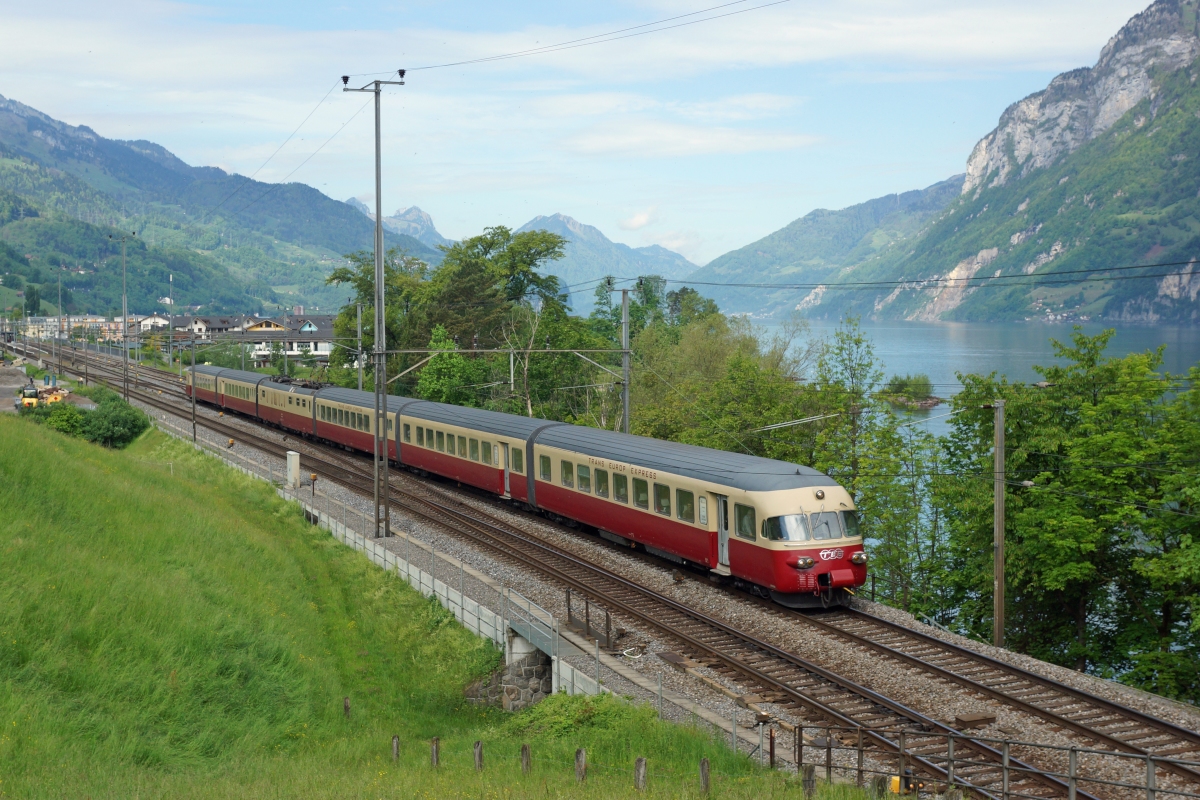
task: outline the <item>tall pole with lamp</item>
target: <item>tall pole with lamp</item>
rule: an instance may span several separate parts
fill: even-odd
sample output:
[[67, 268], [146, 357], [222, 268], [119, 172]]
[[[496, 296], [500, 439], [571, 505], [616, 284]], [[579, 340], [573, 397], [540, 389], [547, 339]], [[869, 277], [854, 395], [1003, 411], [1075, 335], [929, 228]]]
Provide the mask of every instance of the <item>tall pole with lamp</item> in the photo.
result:
[[390, 536], [390, 511], [388, 475], [389, 460], [387, 423], [386, 368], [384, 237], [382, 222], [381, 136], [381, 92], [384, 85], [404, 85], [405, 70], [398, 70], [399, 81], [373, 81], [360, 88], [348, 88], [349, 76], [342, 76], [344, 92], [369, 92], [374, 94], [375, 135], [375, 291], [374, 359], [375, 363], [374, 422], [374, 469], [375, 537]]

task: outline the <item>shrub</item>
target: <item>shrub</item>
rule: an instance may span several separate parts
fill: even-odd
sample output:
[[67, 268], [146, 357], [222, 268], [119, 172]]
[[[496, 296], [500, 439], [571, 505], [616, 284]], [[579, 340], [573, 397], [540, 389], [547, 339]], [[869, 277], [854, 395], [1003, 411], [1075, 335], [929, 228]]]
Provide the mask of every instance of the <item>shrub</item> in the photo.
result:
[[150, 424], [146, 415], [139, 410], [121, 401], [118, 396], [115, 402], [106, 400], [99, 401], [97, 409], [87, 414], [83, 422], [81, 433], [88, 440], [111, 448], [121, 448], [127, 445], [148, 428]]
[[48, 407], [48, 411], [44, 418], [48, 426], [62, 433], [74, 436], [81, 435], [86, 415], [81, 409], [69, 403], [59, 402]]

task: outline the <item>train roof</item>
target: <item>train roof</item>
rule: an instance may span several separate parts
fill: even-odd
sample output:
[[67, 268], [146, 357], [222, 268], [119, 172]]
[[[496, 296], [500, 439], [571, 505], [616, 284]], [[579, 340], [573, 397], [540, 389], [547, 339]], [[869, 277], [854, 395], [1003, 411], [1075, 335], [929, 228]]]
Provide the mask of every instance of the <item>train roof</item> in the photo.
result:
[[814, 469], [778, 460], [581, 426], [563, 424], [547, 428], [537, 438], [538, 443], [582, 453], [599, 458], [609, 459], [749, 491], [773, 491], [820, 486], [835, 486], [836, 481]]
[[[374, 408], [374, 392], [362, 391], [334, 386], [328, 386], [321, 389], [317, 392], [319, 399], [372, 409]], [[389, 413], [400, 411], [406, 404], [426, 401], [417, 401], [399, 396], [387, 395], [387, 409]]]
[[[537, 443], [583, 454], [750, 491], [771, 491], [837, 485], [835, 480], [814, 469], [783, 461], [587, 427], [492, 411], [388, 395], [388, 411], [436, 423], [466, 427], [486, 433], [526, 440], [541, 428]], [[371, 409], [374, 405], [374, 395], [370, 392], [331, 386], [316, 390], [303, 390], [307, 394], [315, 393], [320, 399]], [[255, 383], [266, 377], [273, 387], [286, 391], [294, 388], [286, 384], [277, 384], [262, 374], [213, 367], [197, 366], [198, 372]]]
[[432, 402], [403, 400], [409, 404], [403, 411], [406, 415], [432, 422], [463, 426], [494, 434], [526, 439], [541, 427], [536, 443], [569, 450], [594, 457], [612, 460], [750, 491], [771, 491], [818, 486], [835, 486], [836, 481], [814, 469], [782, 461], [588, 427], [555, 422], [492, 411]]

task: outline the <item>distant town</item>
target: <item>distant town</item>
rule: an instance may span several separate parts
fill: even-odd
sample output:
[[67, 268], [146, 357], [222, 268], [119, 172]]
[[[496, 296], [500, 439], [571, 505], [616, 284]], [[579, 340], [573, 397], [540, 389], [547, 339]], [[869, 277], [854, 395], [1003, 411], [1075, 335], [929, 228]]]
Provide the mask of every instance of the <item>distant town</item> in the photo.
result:
[[[255, 315], [197, 315], [129, 314], [128, 332], [131, 342], [159, 334], [165, 339], [170, 331], [174, 341], [210, 342], [217, 338], [236, 338], [250, 346], [245, 355], [257, 367], [266, 367], [280, 346], [288, 358], [311, 358], [319, 363], [327, 363], [332, 352], [334, 315], [305, 315], [303, 306], [296, 306], [290, 314], [274, 317], [262, 317]], [[126, 319], [122, 316], [78, 315], [27, 317], [15, 320], [0, 320], [0, 337], [9, 342], [21, 338], [32, 340], [74, 340], [118, 346], [124, 337]]]

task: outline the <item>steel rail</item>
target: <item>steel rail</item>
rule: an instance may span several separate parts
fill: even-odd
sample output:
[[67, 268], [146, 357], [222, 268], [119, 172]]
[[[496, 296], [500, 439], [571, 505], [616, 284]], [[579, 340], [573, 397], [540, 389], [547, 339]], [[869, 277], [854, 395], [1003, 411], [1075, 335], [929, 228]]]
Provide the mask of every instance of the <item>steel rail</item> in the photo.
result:
[[[1120, 751], [1144, 756], [1176, 758], [1185, 753], [1200, 753], [1200, 734], [1120, 704], [1071, 687], [1061, 682], [919, 631], [852, 609], [843, 609], [817, 617], [796, 612], [785, 612], [789, 618], [798, 618], [808, 625], [857, 645], [864, 646], [942, 678], [1003, 702], [1028, 714], [1039, 717]], [[1161, 763], [1161, 767], [1200, 786], [1200, 773], [1181, 764]], [[967, 676], [951, 667], [985, 666], [991, 674]], [[901, 648], [913, 642], [928, 651], [916, 655]], [[1130, 722], [1139, 726], [1111, 733], [1104, 731]], [[1080, 722], [1073, 718], [1090, 719], [1100, 712], [1102, 724]], [[859, 630], [850, 630], [837, 623], [847, 618]], [[1162, 738], [1152, 747], [1133, 743]], [[1017, 692], [1025, 693], [1052, 708], [1019, 696]], [[876, 628], [876, 639], [861, 629]], [[893, 637], [891, 641], [879, 641], [879, 634]], [[1071, 716], [1057, 710], [1069, 707]]]

